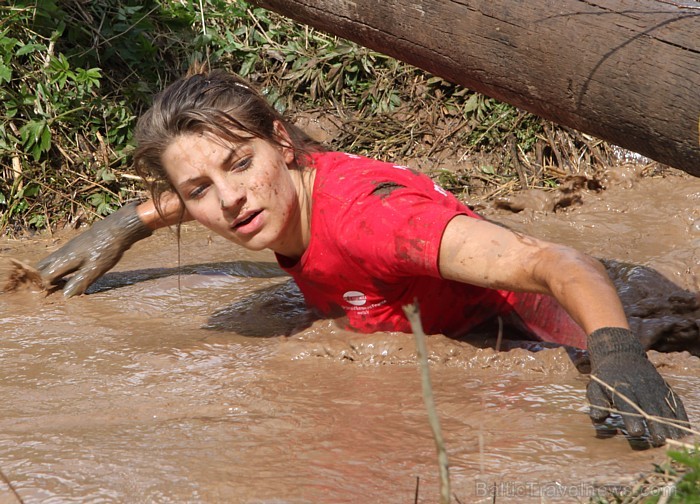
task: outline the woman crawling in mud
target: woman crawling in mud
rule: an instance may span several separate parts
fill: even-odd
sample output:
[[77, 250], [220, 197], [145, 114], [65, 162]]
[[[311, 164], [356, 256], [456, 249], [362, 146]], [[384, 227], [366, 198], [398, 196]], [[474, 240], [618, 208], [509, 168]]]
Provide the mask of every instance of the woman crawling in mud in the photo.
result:
[[[136, 171], [150, 184], [152, 200], [125, 206], [42, 260], [37, 266], [46, 282], [56, 284], [73, 272], [63, 288], [66, 297], [83, 293], [92, 282], [115, 265], [126, 249], [158, 228], [194, 220], [231, 241], [251, 250], [271, 249], [282, 268], [294, 278], [309, 305], [321, 316], [334, 318], [346, 328], [362, 332], [412, 330], [401, 307], [418, 300], [426, 333], [461, 335], [497, 317], [533, 338], [588, 349], [593, 374], [612, 389], [592, 379], [587, 388], [591, 420], [602, 423], [614, 409], [621, 412], [627, 432], [634, 437], [647, 433], [653, 446], [683, 435], [689, 421], [681, 401], [649, 361], [639, 340], [630, 330], [618, 295], [601, 263], [573, 249], [519, 234], [484, 220], [427, 177], [402, 166], [325, 150], [280, 115], [246, 81], [224, 71], [196, 71], [167, 87], [137, 124], [135, 160]], [[667, 421], [645, 421], [636, 408]]]

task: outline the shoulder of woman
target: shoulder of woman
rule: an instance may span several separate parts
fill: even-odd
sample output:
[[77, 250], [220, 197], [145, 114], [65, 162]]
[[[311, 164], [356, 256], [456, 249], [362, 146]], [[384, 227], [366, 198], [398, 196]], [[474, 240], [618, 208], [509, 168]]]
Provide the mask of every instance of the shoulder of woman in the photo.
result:
[[394, 184], [398, 186], [413, 187], [423, 190], [433, 189], [433, 181], [425, 175], [406, 166], [387, 162], [358, 155], [339, 152], [326, 152], [313, 154], [313, 165], [316, 170], [318, 179], [317, 188], [333, 193], [340, 192], [344, 193], [355, 192], [359, 194], [368, 194], [373, 192], [379, 187]]

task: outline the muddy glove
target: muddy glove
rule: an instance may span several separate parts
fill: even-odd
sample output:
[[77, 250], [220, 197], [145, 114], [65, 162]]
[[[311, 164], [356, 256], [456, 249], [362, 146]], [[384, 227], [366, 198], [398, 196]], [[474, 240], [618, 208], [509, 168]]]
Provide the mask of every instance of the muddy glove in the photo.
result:
[[645, 424], [649, 431], [652, 446], [662, 446], [667, 438], [680, 438], [688, 433], [674, 426], [654, 421], [646, 421], [639, 414], [636, 409], [620, 396], [627, 397], [649, 415], [665, 418], [677, 425], [689, 427], [688, 418], [681, 400], [664, 380], [650, 361], [637, 337], [628, 329], [607, 327], [596, 330], [588, 336], [588, 348], [591, 364], [591, 374], [614, 388], [614, 392], [604, 385], [591, 379], [587, 389], [587, 397], [591, 407], [589, 415], [594, 422], [599, 423], [605, 420], [609, 415], [609, 408], [620, 411], [626, 429], [631, 436], [642, 436], [645, 432]]
[[138, 241], [151, 235], [152, 231], [141, 221], [136, 211], [137, 203], [131, 203], [94, 224], [87, 230], [39, 262], [37, 267], [46, 285], [54, 285], [66, 275], [76, 272], [67, 282], [63, 289], [64, 296], [69, 297], [83, 293], [94, 281], [114, 266], [120, 259], [125, 251]]

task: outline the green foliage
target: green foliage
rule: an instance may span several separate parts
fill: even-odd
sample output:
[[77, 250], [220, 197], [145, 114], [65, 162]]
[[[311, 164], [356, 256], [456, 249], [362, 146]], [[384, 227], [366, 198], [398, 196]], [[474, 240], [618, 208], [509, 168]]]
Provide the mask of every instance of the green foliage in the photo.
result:
[[529, 151], [533, 146], [542, 130], [542, 122], [536, 117], [521, 111], [509, 105], [479, 94], [472, 94], [465, 104], [465, 112], [472, 115], [473, 128], [469, 136], [469, 144], [480, 147], [493, 148], [504, 143], [512, 135], [524, 150]]
[[161, 49], [154, 33], [159, 24], [167, 24], [168, 29], [164, 36], [185, 26], [154, 1], [57, 2], [53, 0], [17, 1], [0, 7], [0, 167], [3, 176], [0, 182], [0, 230], [15, 231], [26, 228], [42, 228], [86, 211], [91, 215], [106, 215], [134, 190], [116, 179], [113, 171], [126, 169], [134, 120], [153, 92], [164, 84], [163, 76], [167, 74], [159, 57]]
[[639, 503], [650, 504], [662, 502], [672, 504], [700, 504], [700, 455], [696, 446], [692, 451], [687, 449], [681, 451], [673, 450], [668, 450], [669, 461], [662, 464], [655, 464], [655, 472], [642, 477], [632, 486], [620, 486], [621, 490], [613, 490], [590, 499], [590, 503], [601, 504], [635, 504]]
[[[696, 451], [691, 452], [687, 450], [681, 451], [674, 451], [672, 450], [667, 453], [671, 459], [676, 462], [679, 467], [679, 469], [668, 469], [676, 479], [671, 497], [663, 502], [674, 503], [682, 503], [695, 504], [700, 503], [700, 454]], [[663, 496], [655, 496], [649, 502], [659, 502]]]

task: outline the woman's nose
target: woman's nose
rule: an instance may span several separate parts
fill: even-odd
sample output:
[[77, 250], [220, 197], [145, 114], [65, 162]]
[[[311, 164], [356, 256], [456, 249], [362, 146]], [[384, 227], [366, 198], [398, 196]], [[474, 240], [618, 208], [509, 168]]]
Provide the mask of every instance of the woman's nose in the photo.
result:
[[245, 201], [245, 189], [241, 186], [229, 186], [227, 187], [222, 187], [218, 192], [220, 199], [220, 206], [222, 210], [236, 210], [240, 208]]

